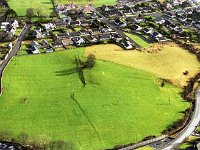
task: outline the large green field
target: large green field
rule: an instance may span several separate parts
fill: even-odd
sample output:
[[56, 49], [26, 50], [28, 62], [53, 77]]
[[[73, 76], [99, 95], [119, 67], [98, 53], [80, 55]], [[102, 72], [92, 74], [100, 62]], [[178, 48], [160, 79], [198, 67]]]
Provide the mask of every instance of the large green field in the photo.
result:
[[98, 6], [102, 6], [103, 4], [108, 5], [113, 5], [117, 3], [117, 0], [91, 0], [89, 3], [88, 0], [54, 0], [56, 4], [68, 4], [74, 2], [72, 3], [79, 4], [84, 4], [91, 3], [98, 7]]
[[173, 122], [182, 117], [181, 111], [185, 110], [190, 105], [179, 96], [181, 89], [167, 84], [162, 88], [157, 84], [157, 78], [153, 75], [145, 72], [119, 65], [103, 61], [97, 61], [93, 69], [84, 70], [84, 74], [87, 84], [84, 88], [75, 69], [74, 58], [76, 52], [81, 56], [84, 50], [83, 48], [77, 49], [46, 54], [23, 56], [16, 57], [10, 62], [3, 75], [3, 94], [0, 98], [0, 119], [0, 132], [5, 131], [9, 132], [15, 138], [22, 132], [30, 135], [32, 140], [40, 140], [44, 141], [57, 140], [61, 139], [74, 144], [76, 149], [91, 150], [106, 148], [110, 148], [116, 145], [129, 143], [138, 141], [146, 136], [153, 135], [159, 135], [169, 125]]
[[8, 3], [10, 7], [16, 11], [19, 16], [25, 16], [26, 14], [26, 10], [29, 8], [40, 9], [41, 14], [46, 16], [50, 15], [50, 14], [53, 10], [53, 6], [51, 0], [8, 0]]

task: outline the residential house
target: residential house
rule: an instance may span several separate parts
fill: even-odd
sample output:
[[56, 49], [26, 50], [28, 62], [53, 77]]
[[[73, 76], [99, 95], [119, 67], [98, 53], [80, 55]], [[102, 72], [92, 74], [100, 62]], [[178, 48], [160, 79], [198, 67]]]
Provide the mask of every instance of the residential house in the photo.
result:
[[89, 31], [86, 29], [82, 29], [79, 31], [80, 35], [85, 35], [83, 36], [87, 35], [90, 35], [90, 31]]
[[165, 19], [164, 19], [160, 17], [159, 17], [155, 19], [155, 23], [158, 24], [164, 24], [165, 23]]
[[141, 23], [145, 21], [145, 20], [144, 16], [139, 16], [134, 19], [136, 23]]
[[130, 41], [126, 40], [122, 40], [120, 44], [126, 49], [128, 50], [133, 48], [133, 46]]
[[82, 34], [79, 32], [75, 31], [73, 32], [69, 32], [69, 36], [73, 37], [74, 36], [80, 36]]
[[123, 21], [118, 18], [114, 20], [114, 24], [119, 27], [126, 27], [127, 25], [127, 23]]
[[95, 7], [94, 9], [93, 5], [89, 4], [90, 5], [85, 5], [82, 10], [82, 11], [84, 14], [93, 13], [95, 11]]
[[77, 20], [78, 21], [72, 21], [68, 24], [71, 25], [72, 27], [76, 27], [81, 26], [81, 21]]
[[157, 41], [160, 42], [165, 42], [166, 40], [166, 39], [163, 35], [158, 32], [153, 32], [152, 34], [152, 38]]
[[70, 39], [72, 38], [65, 38], [61, 40], [63, 41], [62, 42], [63, 46], [73, 45], [71, 44], [75, 43]]
[[40, 53], [39, 49], [40, 45], [38, 42], [33, 40], [30, 44], [30, 46], [29, 51], [34, 54], [39, 54]]
[[113, 40], [117, 43], [121, 41], [123, 39], [119, 34], [115, 32], [116, 33], [111, 33], [111, 36]]
[[44, 36], [42, 32], [42, 29], [40, 28], [35, 28], [33, 32], [32, 30], [32, 35], [37, 38], [44, 38]]
[[1, 29], [5, 30], [6, 32], [7, 26], [11, 23], [7, 22], [2, 22], [1, 25]]
[[111, 39], [111, 34], [110, 33], [107, 33], [99, 35], [99, 40], [102, 41], [106, 41]]
[[152, 35], [153, 31], [153, 28], [145, 28], [144, 27], [143, 32], [147, 34]]
[[140, 25], [134, 24], [130, 26], [131, 29], [135, 31], [143, 30], [142, 29], [142, 27], [138, 26]]
[[83, 38], [79, 36], [80, 37], [74, 37], [71, 39], [74, 43], [76, 46], [81, 46], [81, 45], [86, 43], [86, 42]]
[[98, 42], [97, 38], [93, 36], [86, 36], [85, 38], [89, 43], [93, 44]]
[[50, 31], [56, 28], [56, 25], [52, 23], [46, 23], [48, 24], [44, 24], [44, 28], [46, 31]]
[[100, 34], [102, 34], [101, 30], [98, 28], [94, 28], [87, 30], [89, 31], [91, 35]]
[[114, 32], [109, 26], [105, 25], [102, 29], [101, 27], [101, 32], [104, 33], [110, 32]]
[[133, 9], [126, 9], [122, 11], [125, 16], [128, 17], [133, 16], [135, 13]]

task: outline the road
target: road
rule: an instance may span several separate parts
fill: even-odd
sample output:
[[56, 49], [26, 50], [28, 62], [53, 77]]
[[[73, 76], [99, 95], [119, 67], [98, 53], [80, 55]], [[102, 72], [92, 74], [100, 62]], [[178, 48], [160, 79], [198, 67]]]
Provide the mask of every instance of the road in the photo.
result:
[[109, 19], [107, 18], [97, 10], [95, 8], [95, 12], [102, 18], [100, 20], [108, 26], [113, 30], [117, 32], [120, 36], [124, 38], [128, 38], [129, 40], [132, 44], [133, 45], [134, 45], [138, 48], [143, 48], [141, 46], [131, 39], [126, 35], [124, 34], [122, 30], [118, 29], [116, 26], [109, 22], [111, 21], [107, 20]]
[[[10, 53], [9, 52], [6, 58], [5, 58], [0, 66], [0, 74], [2, 78], [2, 74], [5, 68], [8, 63], [12, 58], [19, 50], [21, 45], [21, 43], [25, 37], [27, 31], [30, 29], [31, 25], [29, 24], [25, 26], [22, 31], [15, 44], [12, 49]], [[0, 81], [1, 83], [1, 79]]]
[[163, 150], [170, 150], [174, 149], [183, 142], [194, 132], [200, 121], [200, 88], [197, 93], [197, 96], [195, 104], [195, 108], [191, 119], [187, 126], [175, 137], [175, 139], [170, 142]]

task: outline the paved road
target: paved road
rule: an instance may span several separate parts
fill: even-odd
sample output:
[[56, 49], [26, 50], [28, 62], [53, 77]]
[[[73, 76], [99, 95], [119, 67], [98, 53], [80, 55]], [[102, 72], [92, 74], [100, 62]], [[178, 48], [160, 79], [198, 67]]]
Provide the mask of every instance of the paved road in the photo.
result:
[[[29, 24], [30, 25], [26, 25], [23, 29], [21, 33], [16, 42], [11, 51], [7, 56], [0, 66], [0, 74], [2, 77], [2, 74], [6, 66], [13, 56], [15, 56], [15, 55], [18, 51], [20, 48], [22, 40], [25, 38], [26, 32], [30, 29], [31, 25]], [[1, 79], [0, 81], [1, 83]]]
[[186, 126], [184, 130], [183, 130], [176, 136], [174, 140], [167, 145], [169, 146], [167, 146], [162, 150], [172, 150], [176, 148], [177, 147], [194, 132], [200, 121], [200, 88], [197, 93], [197, 96], [195, 104], [195, 108], [191, 119], [187, 126]]
[[116, 26], [109, 22], [111, 21], [107, 20], [109, 19], [107, 18], [98, 11], [95, 9], [96, 13], [102, 18], [100, 20], [104, 23], [108, 25], [110, 28], [111, 26], [111, 29], [115, 31], [124, 38], [129, 38], [130, 40], [129, 41], [138, 48], [143, 48], [141, 46], [136, 43], [136, 42], [131, 39], [126, 35], [124, 34], [122, 30], [118, 29]]

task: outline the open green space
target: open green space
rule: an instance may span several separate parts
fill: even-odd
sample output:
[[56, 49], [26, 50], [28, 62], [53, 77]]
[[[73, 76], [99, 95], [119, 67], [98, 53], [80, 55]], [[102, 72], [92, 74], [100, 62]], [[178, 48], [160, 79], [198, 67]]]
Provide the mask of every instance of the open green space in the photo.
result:
[[26, 14], [26, 10], [29, 8], [34, 8], [36, 12], [37, 10], [39, 11], [41, 15], [47, 16], [51, 15], [50, 14], [53, 10], [53, 6], [51, 0], [33, 0], [35, 1], [31, 0], [8, 0], [8, 3], [10, 7], [16, 11], [19, 16], [25, 16]]
[[85, 69], [84, 74], [87, 85], [84, 88], [75, 67], [74, 58], [76, 54], [82, 55], [85, 48], [79, 48], [71, 50], [45, 54], [36, 55], [20, 56], [16, 57], [10, 62], [3, 75], [3, 94], [0, 98], [0, 119], [0, 132], [7, 131], [15, 138], [22, 132], [30, 135], [30, 141], [39, 141], [62, 140], [74, 144], [76, 149], [89, 150], [108, 148], [121, 144], [126, 144], [138, 141], [147, 136], [152, 135], [158, 135], [172, 123], [183, 116], [180, 112], [186, 109], [190, 105], [180, 97], [181, 89], [166, 83], [164, 87], [160, 87], [156, 76], [146, 72], [103, 61], [96, 61], [96, 66], [92, 69]]
[[100, 6], [104, 5], [102, 4], [109, 5], [113, 5], [117, 3], [117, 0], [93, 0], [89, 2], [86, 0], [54, 0], [55, 2], [55, 4], [69, 4], [73, 2], [73, 3], [82, 5], [85, 4], [91, 3], [97, 7]]
[[135, 35], [127, 33], [125, 33], [128, 37], [134, 41], [142, 47], [145, 48], [149, 47], [149, 44], [145, 41], [139, 37]]

